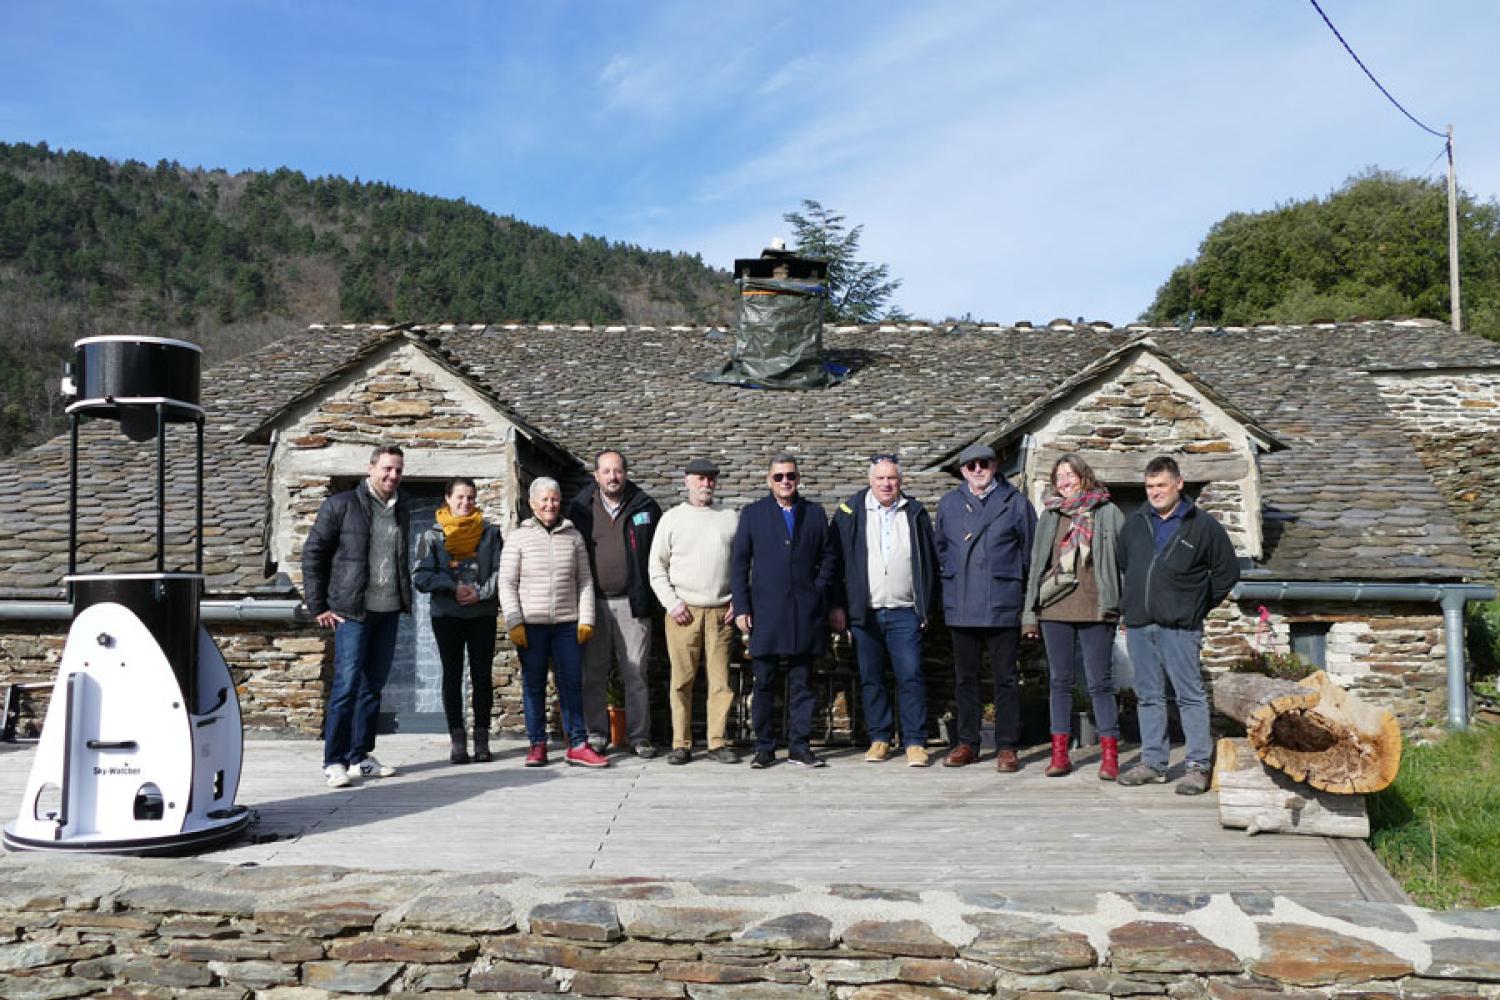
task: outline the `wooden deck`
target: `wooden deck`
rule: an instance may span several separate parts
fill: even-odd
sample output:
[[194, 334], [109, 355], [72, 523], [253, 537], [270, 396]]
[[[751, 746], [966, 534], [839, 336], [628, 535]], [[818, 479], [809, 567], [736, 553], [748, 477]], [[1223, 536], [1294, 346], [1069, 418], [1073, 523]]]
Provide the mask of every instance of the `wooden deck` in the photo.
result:
[[[300, 740], [247, 739], [239, 802], [259, 811], [252, 839], [205, 856], [230, 863], [337, 864], [359, 867], [810, 881], [910, 889], [943, 888], [1013, 894], [1127, 891], [1182, 893], [1256, 891], [1345, 900], [1388, 897], [1391, 888], [1367, 868], [1365, 848], [1311, 837], [1247, 835], [1219, 827], [1215, 795], [1179, 797], [1170, 784], [1131, 789], [1098, 781], [1089, 755], [1080, 771], [1060, 780], [1043, 777], [1044, 747], [1023, 754], [1024, 769], [1019, 775], [997, 775], [988, 760], [965, 769], [908, 769], [902, 760], [867, 765], [853, 749], [828, 753], [829, 767], [815, 771], [784, 763], [762, 772], [698, 759], [685, 767], [621, 756], [609, 770], [521, 767], [522, 746], [506, 741], [495, 763], [454, 767], [446, 763], [446, 742], [432, 736], [382, 737], [378, 753], [402, 774], [344, 790], [327, 790], [321, 781], [319, 743]], [[0, 751], [0, 814], [7, 822], [17, 812], [32, 758], [29, 750]]]

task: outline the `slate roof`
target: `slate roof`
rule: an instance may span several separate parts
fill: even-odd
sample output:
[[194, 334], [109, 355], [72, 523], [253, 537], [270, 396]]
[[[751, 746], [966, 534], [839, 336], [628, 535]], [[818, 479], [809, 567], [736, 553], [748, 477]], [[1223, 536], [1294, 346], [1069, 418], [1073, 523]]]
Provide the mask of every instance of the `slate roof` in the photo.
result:
[[[721, 493], [736, 504], [761, 495], [766, 458], [783, 446], [801, 457], [809, 497], [831, 505], [864, 483], [868, 454], [895, 451], [902, 456], [912, 492], [930, 504], [954, 483], [937, 465], [957, 448], [1059, 387], [1087, 366], [1144, 334], [1209, 389], [1288, 447], [1262, 456], [1266, 553], [1258, 571], [1277, 579], [1460, 579], [1484, 575], [1420, 460], [1364, 372], [1435, 367], [1500, 367], [1500, 346], [1424, 320], [1320, 326], [1216, 329], [885, 325], [824, 330], [825, 352], [852, 372], [842, 385], [808, 392], [765, 391], [702, 383], [690, 374], [720, 367], [732, 348], [733, 336], [713, 329], [540, 326], [427, 327], [456, 365], [548, 439], [585, 460], [601, 447], [620, 447], [631, 460], [632, 476], [666, 505], [677, 501], [681, 466], [690, 456], [712, 456], [725, 472]], [[239, 441], [391, 328], [315, 327], [204, 372], [207, 421], [206, 570], [215, 596], [286, 594], [286, 581], [265, 578], [261, 542], [265, 504], [266, 446]], [[0, 464], [0, 598], [57, 597], [66, 563], [66, 436]], [[153, 530], [150, 464], [122, 443], [105, 463], [85, 466], [80, 569], [142, 568]], [[190, 450], [174, 449], [175, 512], [190, 513]], [[421, 476], [421, 454], [408, 455], [408, 474]]]

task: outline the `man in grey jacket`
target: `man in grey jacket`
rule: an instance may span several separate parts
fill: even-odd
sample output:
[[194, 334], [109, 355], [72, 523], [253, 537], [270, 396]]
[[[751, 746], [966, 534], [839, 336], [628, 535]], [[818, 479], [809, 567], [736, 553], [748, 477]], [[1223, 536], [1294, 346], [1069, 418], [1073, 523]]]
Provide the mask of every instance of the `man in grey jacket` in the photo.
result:
[[301, 553], [305, 604], [321, 626], [334, 629], [334, 676], [325, 711], [323, 769], [328, 787], [345, 787], [356, 777], [390, 777], [397, 772], [373, 756], [381, 693], [391, 668], [400, 614], [411, 611], [411, 580], [409, 561], [410, 512], [407, 498], [399, 489], [404, 470], [404, 452], [396, 445], [379, 445], [372, 453], [366, 479], [354, 488], [328, 498], [321, 507]]

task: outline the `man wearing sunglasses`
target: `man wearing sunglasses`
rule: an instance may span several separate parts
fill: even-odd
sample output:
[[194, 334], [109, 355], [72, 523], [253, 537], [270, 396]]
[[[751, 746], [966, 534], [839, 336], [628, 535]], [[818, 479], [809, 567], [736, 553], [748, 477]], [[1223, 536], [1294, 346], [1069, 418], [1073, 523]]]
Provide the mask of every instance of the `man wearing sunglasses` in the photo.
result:
[[807, 767], [824, 767], [824, 761], [809, 748], [814, 702], [809, 679], [813, 658], [824, 651], [826, 640], [825, 606], [833, 577], [836, 558], [823, 507], [799, 496], [800, 473], [794, 456], [780, 451], [772, 458], [767, 478], [769, 494], [743, 509], [731, 548], [731, 597], [737, 627], [747, 640], [753, 668], [752, 722], [757, 742], [751, 767], [764, 768], [775, 764], [774, 685], [783, 662], [787, 673], [788, 760]]
[[996, 771], [1018, 771], [1019, 716], [1017, 659], [1022, 609], [1036, 515], [1029, 501], [996, 472], [995, 452], [987, 445], [977, 444], [965, 448], [958, 457], [964, 482], [941, 499], [937, 509], [935, 537], [943, 594], [944, 616], [951, 632], [954, 662], [958, 741], [943, 763], [949, 767], [964, 766], [979, 760], [981, 699], [979, 684], [980, 661], [987, 650], [992, 671], [995, 709]]
[[888, 662], [894, 674], [902, 742], [908, 766], [927, 767], [925, 681], [922, 668], [923, 639], [935, 586], [935, 550], [931, 521], [922, 503], [901, 492], [902, 474], [896, 455], [883, 453], [870, 459], [869, 486], [840, 504], [832, 519], [840, 560], [836, 576], [834, 625], [843, 613], [853, 637], [870, 746], [864, 760], [877, 764], [890, 756], [893, 731], [891, 706], [883, 679]]

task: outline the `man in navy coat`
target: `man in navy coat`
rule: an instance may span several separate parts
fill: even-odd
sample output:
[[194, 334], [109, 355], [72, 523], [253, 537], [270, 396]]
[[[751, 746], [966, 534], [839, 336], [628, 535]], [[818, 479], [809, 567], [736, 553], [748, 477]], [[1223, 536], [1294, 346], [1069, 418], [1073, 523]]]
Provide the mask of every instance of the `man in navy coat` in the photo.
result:
[[1025, 583], [1028, 573], [1032, 540], [1037, 518], [1031, 503], [1002, 477], [996, 475], [994, 451], [986, 445], [971, 445], [958, 456], [965, 482], [939, 501], [935, 525], [935, 540], [940, 570], [945, 620], [951, 630], [955, 675], [958, 740], [944, 766], [962, 766], [978, 761], [980, 744], [980, 712], [979, 673], [981, 656], [987, 649], [993, 674], [996, 721], [997, 771], [1012, 772], [1020, 769], [1015, 749], [1019, 739], [1019, 697], [1016, 660]]
[[787, 668], [789, 761], [811, 767], [823, 767], [825, 762], [809, 749], [814, 701], [810, 684], [811, 660], [824, 651], [826, 641], [825, 604], [834, 573], [835, 556], [824, 510], [799, 495], [800, 472], [795, 457], [780, 451], [771, 460], [767, 481], [771, 493], [742, 510], [731, 550], [731, 592], [737, 627], [747, 639], [753, 670], [752, 720], [757, 744], [751, 767], [764, 768], [774, 764], [774, 684], [783, 660]]

